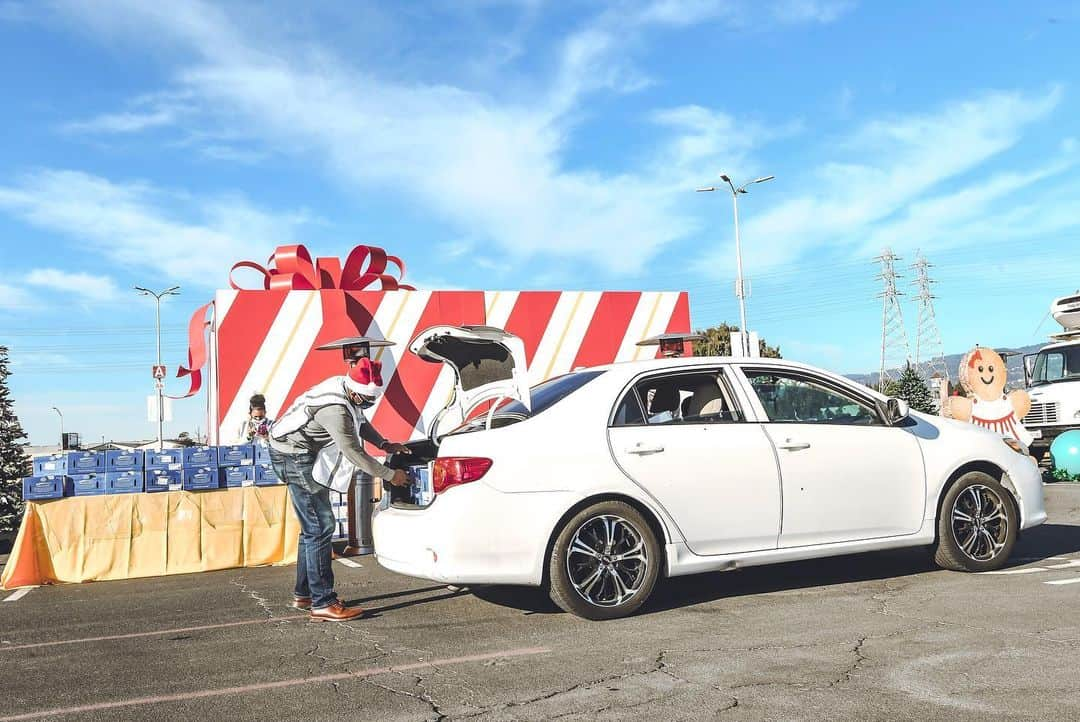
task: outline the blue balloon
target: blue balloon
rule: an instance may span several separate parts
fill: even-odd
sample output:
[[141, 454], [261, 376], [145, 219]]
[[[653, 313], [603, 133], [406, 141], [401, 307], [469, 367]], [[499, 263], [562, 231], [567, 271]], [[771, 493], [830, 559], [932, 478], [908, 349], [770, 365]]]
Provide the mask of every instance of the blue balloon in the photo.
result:
[[1072, 430], [1061, 433], [1052, 443], [1050, 449], [1055, 469], [1063, 469], [1074, 475], [1080, 475], [1080, 430]]

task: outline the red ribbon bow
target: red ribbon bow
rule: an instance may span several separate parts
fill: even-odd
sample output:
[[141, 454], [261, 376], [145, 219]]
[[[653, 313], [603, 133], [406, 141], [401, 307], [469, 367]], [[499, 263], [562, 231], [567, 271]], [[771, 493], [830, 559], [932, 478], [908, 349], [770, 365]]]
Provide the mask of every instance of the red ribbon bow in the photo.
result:
[[382, 363], [378, 361], [373, 361], [369, 358], [361, 358], [357, 362], [350, 370], [348, 376], [355, 382], [364, 385], [373, 384], [380, 387], [384, 384], [381, 372], [382, 368]]
[[[230, 287], [237, 290], [242, 289], [231, 277], [237, 268], [250, 268], [263, 274], [263, 290], [329, 290], [362, 291], [378, 281], [380, 290], [416, 290], [413, 286], [401, 283], [405, 273], [405, 264], [399, 257], [387, 254], [383, 248], [364, 245], [356, 245], [347, 256], [343, 268], [339, 257], [320, 257], [313, 262], [310, 254], [304, 245], [279, 246], [269, 258], [265, 267], [253, 261], [240, 261], [233, 266], [229, 274]], [[386, 273], [389, 265], [397, 267], [397, 275]]]

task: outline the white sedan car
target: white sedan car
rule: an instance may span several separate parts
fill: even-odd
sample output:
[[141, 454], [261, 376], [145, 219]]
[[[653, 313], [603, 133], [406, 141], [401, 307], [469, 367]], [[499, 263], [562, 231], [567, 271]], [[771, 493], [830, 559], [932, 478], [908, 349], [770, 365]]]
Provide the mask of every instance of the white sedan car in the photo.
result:
[[1046, 520], [1040, 472], [1028, 457], [1017, 453], [994, 434], [971, 425], [912, 412], [904, 404], [837, 375], [801, 364], [773, 359], [685, 358], [632, 362], [577, 371], [526, 389], [521, 341], [497, 329], [440, 327], [424, 332], [410, 347], [424, 359], [448, 364], [458, 376], [457, 394], [426, 441], [412, 443], [413, 455], [393, 457], [389, 464], [407, 468], [414, 482], [410, 489], [392, 488], [374, 517], [373, 532], [379, 564], [399, 573], [452, 584], [543, 585], [561, 608], [592, 620], [629, 615], [648, 598], [659, 578], [896, 547], [933, 546], [937, 564], [949, 569], [983, 572], [1005, 564], [1020, 532]]

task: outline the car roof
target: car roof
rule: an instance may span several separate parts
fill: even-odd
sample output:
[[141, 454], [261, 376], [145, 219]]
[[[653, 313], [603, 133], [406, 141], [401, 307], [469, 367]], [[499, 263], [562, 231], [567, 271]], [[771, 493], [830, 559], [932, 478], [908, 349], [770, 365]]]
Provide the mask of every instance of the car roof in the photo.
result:
[[611, 371], [615, 370], [636, 373], [654, 370], [688, 368], [721, 364], [729, 364], [736, 363], [764, 367], [773, 366], [787, 368], [796, 368], [817, 371], [825, 371], [815, 367], [786, 359], [733, 357], [728, 356], [720, 357], [711, 357], [696, 356], [692, 357], [658, 358], [619, 362], [605, 365], [574, 370], [598, 370]]

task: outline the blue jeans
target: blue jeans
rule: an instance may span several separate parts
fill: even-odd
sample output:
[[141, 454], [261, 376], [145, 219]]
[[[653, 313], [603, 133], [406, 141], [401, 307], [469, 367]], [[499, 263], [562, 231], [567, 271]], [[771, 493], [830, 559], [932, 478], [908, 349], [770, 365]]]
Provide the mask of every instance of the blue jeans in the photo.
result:
[[292, 503], [301, 527], [298, 543], [296, 584], [294, 590], [295, 597], [311, 597], [313, 610], [330, 606], [338, 600], [334, 587], [334, 577], [332, 567], [332, 541], [337, 522], [330, 501], [330, 490], [314, 481], [312, 474], [314, 455], [306, 454], [285, 454], [270, 448], [271, 463], [277, 476], [287, 484]]

